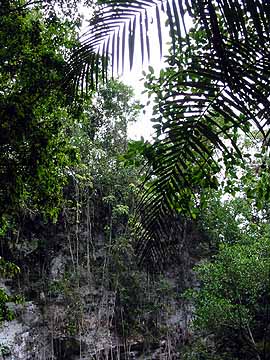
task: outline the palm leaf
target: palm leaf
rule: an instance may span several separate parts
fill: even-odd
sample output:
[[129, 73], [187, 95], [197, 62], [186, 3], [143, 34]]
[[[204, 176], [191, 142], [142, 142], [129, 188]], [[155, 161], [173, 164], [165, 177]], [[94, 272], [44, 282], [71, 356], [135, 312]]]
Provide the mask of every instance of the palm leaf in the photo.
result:
[[[91, 64], [93, 57], [97, 57], [95, 62], [100, 66], [90, 75], [98, 78], [100, 72], [105, 73], [105, 68], [109, 63], [99, 59], [105, 57], [111, 59], [111, 65], [113, 73], [120, 73], [124, 71], [126, 55], [129, 59], [129, 67], [132, 68], [135, 56], [134, 52], [137, 36], [140, 46], [136, 51], [136, 57], [140, 53], [143, 62], [146, 54], [149, 61], [151, 51], [156, 45], [157, 40], [159, 44], [160, 56], [162, 56], [163, 46], [163, 39], [162, 35], [163, 29], [162, 18], [161, 13], [167, 14], [171, 29], [171, 33], [174, 38], [173, 42], [177, 44], [181, 37], [180, 19], [183, 21], [184, 12], [182, 4], [178, 7], [175, 1], [166, 0], [161, 1], [157, 0], [143, 0], [141, 1], [108, 1], [104, 4], [99, 6], [90, 23], [88, 31], [81, 37], [81, 44], [74, 52], [70, 60], [70, 64], [67, 79], [67, 83], [73, 81], [76, 89], [79, 83], [93, 87], [94, 83], [86, 84], [85, 82], [87, 74], [86, 70], [92, 71]], [[156, 39], [149, 41], [149, 30], [155, 26], [157, 35]], [[90, 68], [85, 65], [90, 63]]]
[[[186, 12], [199, 24], [206, 33], [207, 39], [213, 48], [222, 66], [228, 81], [234, 76], [233, 70], [226, 61], [228, 55], [225, 51], [226, 44], [223, 42], [229, 40], [238, 44], [240, 39], [245, 44], [244, 48], [248, 49], [251, 29], [263, 49], [266, 45], [265, 38], [269, 38], [269, 25], [270, 3], [264, 0], [245, 0], [241, 2], [234, 0], [218, 0], [214, 1], [194, 0], [155, 0], [121, 1], [106, 1], [103, 5], [99, 5], [98, 9], [90, 22], [88, 30], [81, 39], [81, 44], [75, 51], [70, 60], [70, 65], [67, 78], [68, 83], [72, 80], [76, 85], [80, 82], [85, 86], [87, 71], [91, 71], [91, 77], [98, 78], [100, 70], [104, 75], [110, 57], [113, 72], [119, 72], [123, 71], [127, 54], [129, 58], [129, 66], [132, 67], [134, 61], [135, 37], [139, 36], [140, 48], [135, 52], [141, 52], [140, 56], [144, 62], [145, 51], [149, 60], [152, 49], [150, 45], [155, 46], [155, 41], [149, 41], [149, 28], [155, 26], [157, 30], [160, 52], [162, 56], [163, 42], [162, 33], [164, 29], [161, 20], [161, 12], [167, 16], [173, 49], [182, 47], [182, 26], [184, 30], [184, 35], [187, 36], [187, 29], [185, 16]], [[94, 72], [91, 67], [93, 57], [97, 58], [94, 62], [99, 65]], [[107, 61], [99, 60], [105, 56]], [[90, 83], [93, 87], [94, 82]]]
[[[166, 242], [170, 248], [168, 225], [172, 217], [183, 216], [189, 217], [193, 215], [188, 211], [196, 206], [201, 190], [217, 186], [220, 166], [216, 159], [222, 156], [227, 167], [241, 160], [241, 154], [235, 136], [235, 129], [241, 130], [252, 137], [251, 129], [257, 128], [266, 144], [269, 136], [270, 100], [269, 96], [270, 90], [270, 66], [269, 35], [263, 32], [264, 46], [261, 46], [261, 41], [254, 33], [258, 26], [250, 28], [246, 26], [242, 33], [248, 32], [248, 39], [241, 38], [237, 41], [236, 34], [227, 33], [227, 37], [223, 36], [222, 43], [223, 63], [220, 58], [220, 48], [214, 48], [210, 41], [202, 45], [198, 42], [194, 47], [194, 51], [187, 61], [182, 56], [179, 60], [167, 62], [175, 64], [149, 87], [159, 85], [162, 89], [156, 99], [159, 111], [156, 120], [161, 130], [161, 136], [154, 145], [156, 149], [154, 159], [149, 159], [152, 166], [152, 172], [147, 180], [155, 179], [153, 183], [146, 191], [139, 206], [139, 221], [144, 232], [137, 231], [138, 240], [137, 251], [142, 263], [153, 263], [158, 257], [158, 264], [162, 264], [163, 260], [168, 258], [166, 254]], [[243, 26], [242, 22], [236, 26], [235, 19], [229, 28]], [[172, 49], [172, 58], [176, 50]], [[164, 230], [162, 235], [160, 229]]]

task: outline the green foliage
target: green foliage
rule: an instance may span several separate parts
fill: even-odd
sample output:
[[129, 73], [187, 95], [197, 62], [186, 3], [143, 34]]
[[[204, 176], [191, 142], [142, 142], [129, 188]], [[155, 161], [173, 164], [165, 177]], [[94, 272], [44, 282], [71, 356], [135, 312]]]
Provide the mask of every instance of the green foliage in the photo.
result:
[[[153, 280], [148, 279], [146, 274], [135, 267], [131, 260], [129, 263], [125, 262], [125, 269], [116, 266], [116, 275], [113, 279], [116, 283], [117, 293], [115, 315], [114, 319], [116, 328], [119, 334], [125, 338], [143, 334], [147, 343], [149, 340], [149, 344], [156, 342], [157, 338], [164, 335], [167, 329], [164, 325], [164, 318], [171, 310], [170, 305], [174, 295], [173, 287], [166, 279], [161, 276]], [[127, 271], [127, 266], [133, 267]]]
[[0, 288], [0, 323], [5, 320], [6, 320], [10, 321], [14, 319], [14, 315], [12, 311], [7, 307], [6, 303], [13, 301], [13, 297], [8, 295], [4, 289]]
[[66, 65], [65, 60], [70, 50], [75, 43], [75, 25], [56, 18], [42, 19], [42, 14], [37, 7], [29, 9], [23, 7], [20, 11], [16, 11], [16, 5], [7, 2], [5, 6], [7, 10], [0, 20], [1, 29], [0, 36], [2, 47], [0, 58], [0, 95], [1, 137], [0, 141], [1, 183], [0, 199], [1, 207], [1, 229], [5, 228], [7, 223], [6, 219], [24, 209], [32, 212], [37, 210], [42, 211], [49, 217], [56, 218], [62, 199], [62, 189], [66, 181], [66, 170], [76, 159], [76, 151], [69, 143], [67, 133], [73, 110], [68, 104], [68, 99], [61, 88], [59, 83], [64, 79]]
[[70, 271], [66, 271], [62, 278], [54, 281], [49, 281], [47, 289], [49, 297], [54, 299], [57, 298], [62, 300], [65, 305], [65, 317], [61, 323], [59, 324], [63, 333], [68, 336], [74, 336], [78, 334], [81, 330], [83, 314], [84, 299], [77, 284], [79, 283], [79, 275]]
[[13, 277], [19, 273], [20, 271], [19, 267], [14, 264], [14, 263], [7, 261], [5, 261], [1, 256], [0, 259], [0, 276], [5, 278], [6, 277]]
[[0, 344], [0, 354], [4, 357], [10, 355], [10, 350], [8, 346], [6, 345], [4, 345]]
[[[199, 339], [195, 338], [186, 354], [187, 358], [195, 359], [200, 357], [210, 359], [217, 357], [239, 359], [255, 358], [267, 359], [268, 348], [269, 304], [270, 283], [269, 230], [269, 209], [266, 192], [267, 184], [263, 184], [265, 165], [265, 153], [255, 154], [256, 149], [251, 147], [250, 141], [242, 138], [242, 151], [246, 159], [244, 166], [236, 166], [232, 167], [223, 184], [223, 191], [203, 191], [206, 200], [198, 218], [202, 231], [206, 232], [212, 253], [212, 257], [200, 262], [194, 269], [200, 284], [200, 288], [188, 290], [185, 294], [195, 304], [195, 318], [193, 323]], [[237, 191], [228, 193], [232, 189]]]
[[190, 344], [182, 347], [181, 352], [181, 359], [186, 360], [226, 360], [231, 359], [230, 354], [219, 354], [215, 348], [213, 341], [211, 345], [211, 339], [200, 339], [202, 338], [197, 339], [195, 338]]
[[196, 269], [198, 276], [202, 283], [202, 289], [198, 294], [197, 322], [200, 328], [212, 328], [213, 330], [222, 326], [241, 328], [251, 324], [252, 318], [255, 319], [257, 306], [265, 295], [269, 293], [269, 275], [270, 261], [269, 257], [270, 243], [268, 238], [264, 238], [252, 244], [245, 244], [223, 245], [218, 253], [211, 262], [199, 265]]
[[[254, 210], [243, 197], [222, 203], [218, 213], [216, 202], [210, 199], [208, 203], [216, 205], [210, 211], [212, 218], [206, 215], [207, 220], [204, 224], [208, 228], [208, 233], [218, 248], [217, 253], [212, 258], [201, 263], [194, 268], [202, 287], [198, 290], [188, 290], [185, 295], [195, 303], [195, 315], [194, 326], [204, 334], [215, 334], [212, 340], [220, 349], [217, 354], [228, 351], [233, 358], [244, 359], [252, 353], [266, 360], [265, 354], [267, 343], [267, 328], [270, 322], [269, 314], [270, 278], [270, 256], [269, 225], [262, 213], [258, 212], [254, 219]], [[236, 355], [236, 346], [241, 346], [241, 351]]]
[[[15, 315], [12, 310], [9, 309], [7, 305], [8, 302], [21, 303], [23, 302], [23, 298], [21, 296], [17, 295], [9, 295], [4, 288], [0, 288], [0, 323], [6, 320], [10, 321], [14, 319]], [[14, 264], [14, 263], [7, 261], [5, 261], [1, 256], [0, 258], [0, 274], [1, 278], [12, 278], [16, 276], [20, 271], [19, 267]]]
[[[245, 201], [240, 198], [235, 199], [235, 201], [231, 200], [227, 200], [221, 201], [221, 197], [220, 193], [210, 192], [208, 195], [209, 199], [204, 206], [202, 214], [199, 215], [200, 222], [204, 232], [208, 235], [212, 242], [212, 243], [219, 244], [220, 242], [231, 243], [237, 242], [242, 236], [240, 228], [240, 218], [237, 222], [237, 216], [240, 215], [239, 210], [241, 204], [244, 205]], [[235, 203], [238, 206], [234, 206]]]
[[147, 158], [151, 157], [152, 152], [153, 152], [151, 144], [147, 141], [146, 142], [143, 138], [140, 140], [130, 140], [126, 151], [123, 155], [120, 156], [120, 160], [123, 161], [124, 165], [127, 166], [131, 166], [135, 167], [140, 168], [145, 164]]

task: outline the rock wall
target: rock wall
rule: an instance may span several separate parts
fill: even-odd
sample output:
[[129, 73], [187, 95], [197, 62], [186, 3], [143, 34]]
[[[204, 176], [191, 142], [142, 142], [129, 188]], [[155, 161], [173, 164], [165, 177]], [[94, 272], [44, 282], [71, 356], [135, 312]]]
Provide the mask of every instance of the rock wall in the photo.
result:
[[[109, 273], [106, 234], [100, 231], [92, 233], [90, 239], [85, 220], [80, 224], [72, 223], [67, 227], [60, 223], [56, 225], [43, 223], [37, 219], [31, 219], [20, 233], [20, 246], [9, 238], [9, 257], [21, 267], [21, 274], [12, 282], [3, 283], [11, 293], [20, 293], [26, 298], [22, 304], [9, 304], [15, 315], [15, 319], [2, 324], [0, 328], [0, 359], [11, 360], [48, 360], [131, 359], [178, 359], [180, 347], [190, 339], [189, 324], [192, 318], [192, 307], [179, 297], [187, 286], [198, 286], [191, 267], [199, 260], [202, 251], [200, 234], [194, 226], [189, 226], [186, 236], [179, 246], [179, 260], [177, 264], [168, 269], [162, 279], [163, 285], [156, 289], [152, 286], [146, 295], [151, 301], [152, 307], [138, 312], [139, 329], [130, 329], [128, 336], [123, 336], [117, 324], [124, 314], [125, 304], [119, 307], [118, 302], [119, 293], [117, 288], [111, 288], [108, 278], [115, 274]], [[135, 298], [130, 300], [137, 302]], [[155, 305], [159, 310], [155, 310]]]

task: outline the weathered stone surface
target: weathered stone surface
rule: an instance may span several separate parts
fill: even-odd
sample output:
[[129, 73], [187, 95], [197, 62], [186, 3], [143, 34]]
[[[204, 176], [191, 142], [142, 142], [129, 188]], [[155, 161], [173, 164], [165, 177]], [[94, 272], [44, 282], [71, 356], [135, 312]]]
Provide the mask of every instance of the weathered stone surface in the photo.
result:
[[4, 359], [5, 360], [48, 360], [50, 354], [48, 338], [48, 331], [45, 326], [40, 326], [42, 317], [39, 308], [31, 302], [26, 302], [28, 303], [18, 305], [10, 302], [8, 305], [14, 312], [17, 317], [14, 321], [5, 321], [0, 327], [0, 360]]
[[20, 312], [20, 317], [19, 317], [22, 323], [27, 326], [32, 327], [38, 324], [41, 320], [41, 315], [40, 310], [37, 305], [36, 305], [32, 302], [28, 302], [23, 305], [19, 304], [20, 305], [17, 305]]
[[[166, 354], [169, 343], [173, 347], [176, 342], [181, 343], [187, 335], [187, 327], [192, 315], [192, 309], [185, 308], [176, 300], [170, 300], [166, 303], [170, 309], [170, 313], [161, 312], [159, 321], [163, 321], [162, 325], [171, 329], [171, 338], [159, 338], [157, 343], [153, 340], [154, 346], [149, 348], [149, 343], [143, 333], [139, 339], [129, 339], [128, 345], [118, 338], [115, 326], [115, 319], [116, 293], [107, 280], [104, 271], [104, 262], [105, 252], [104, 248], [105, 236], [101, 232], [93, 241], [95, 245], [95, 257], [91, 257], [86, 250], [86, 246], [79, 234], [80, 242], [77, 253], [75, 236], [69, 241], [67, 236], [61, 232], [51, 231], [48, 227], [43, 235], [43, 242], [47, 245], [38, 251], [34, 250], [28, 258], [24, 258], [23, 262], [21, 286], [28, 301], [23, 307], [13, 303], [7, 304], [15, 313], [17, 317], [14, 321], [4, 324], [0, 330], [0, 344], [6, 345], [7, 354], [4, 360], [64, 360], [139, 359], [169, 359]], [[194, 251], [194, 259], [190, 257], [188, 245], [191, 241], [187, 238], [183, 253], [183, 258], [181, 264], [169, 269], [165, 276], [169, 286], [177, 294], [181, 293], [186, 286], [193, 286], [196, 279], [191, 271], [191, 267], [197, 259]], [[148, 318], [153, 322], [153, 329], [156, 321], [150, 309], [149, 313], [142, 314], [141, 324], [145, 325]], [[14, 288], [12, 292], [16, 293], [16, 283]], [[76, 232], [70, 228], [70, 232]], [[39, 251], [43, 251], [41, 256]]]
[[50, 275], [50, 279], [53, 281], [61, 280], [63, 276], [64, 276], [66, 263], [67, 259], [61, 254], [58, 255], [58, 256], [52, 259], [51, 264]]

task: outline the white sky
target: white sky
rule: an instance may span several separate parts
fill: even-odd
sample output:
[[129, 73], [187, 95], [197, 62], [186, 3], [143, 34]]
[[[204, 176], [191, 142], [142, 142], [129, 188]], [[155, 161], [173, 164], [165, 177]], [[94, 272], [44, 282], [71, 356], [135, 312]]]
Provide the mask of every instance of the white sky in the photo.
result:
[[[132, 86], [134, 89], [135, 94], [135, 98], [139, 100], [143, 105], [149, 100], [147, 94], [141, 94], [144, 89], [144, 82], [142, 73], [143, 69], [147, 74], [148, 70], [148, 66], [151, 65], [155, 70], [155, 74], [158, 75], [159, 71], [164, 63], [162, 58], [160, 60], [159, 47], [157, 43], [156, 51], [153, 52], [153, 59], [150, 64], [145, 64], [142, 68], [140, 53], [139, 58], [135, 59], [134, 66], [131, 71], [125, 71], [123, 75], [120, 79], [126, 84]], [[152, 113], [152, 108], [151, 104], [144, 109], [146, 110], [145, 114], [141, 112], [140, 116], [136, 123], [129, 125], [128, 130], [128, 136], [133, 139], [139, 139], [143, 136], [145, 140], [151, 140], [152, 136], [154, 130], [150, 121]]]
[[[130, 71], [128, 63], [123, 75], [120, 79], [126, 84], [131, 86], [134, 88], [135, 96], [143, 105], [149, 100], [147, 94], [142, 94], [144, 87], [144, 77], [142, 73], [143, 69], [148, 74], [148, 66], [150, 65], [154, 68], [156, 77], [158, 75], [160, 70], [164, 65], [164, 57], [167, 53], [167, 48], [165, 42], [169, 40], [168, 28], [165, 28], [165, 17], [160, 21], [164, 23], [164, 27], [162, 31], [163, 41], [163, 58], [160, 57], [160, 52], [158, 35], [155, 26], [149, 27], [150, 51], [150, 62], [145, 61], [143, 65], [141, 59], [139, 36], [136, 37], [136, 41], [134, 53], [135, 55], [133, 67]], [[151, 104], [145, 109], [145, 114], [142, 112], [136, 123], [128, 125], [128, 136], [133, 139], [139, 139], [142, 137], [146, 140], [151, 140], [154, 131], [150, 120], [152, 116], [152, 108]], [[156, 22], [155, 11], [151, 14], [154, 22]]]

